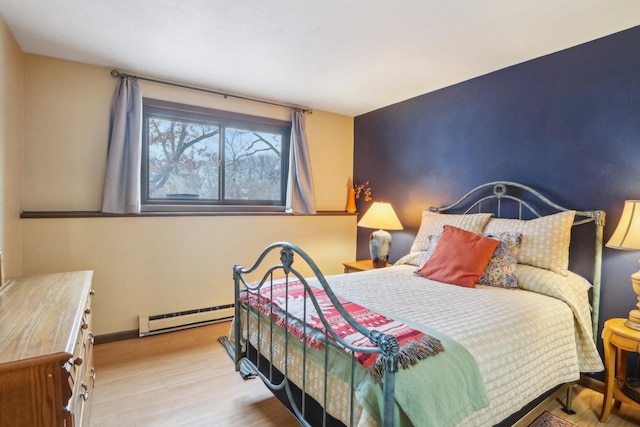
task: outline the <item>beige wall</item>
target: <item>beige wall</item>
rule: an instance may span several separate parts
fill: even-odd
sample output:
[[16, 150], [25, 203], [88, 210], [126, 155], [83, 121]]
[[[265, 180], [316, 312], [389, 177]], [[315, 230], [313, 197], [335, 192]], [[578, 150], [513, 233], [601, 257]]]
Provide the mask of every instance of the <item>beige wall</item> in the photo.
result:
[[[23, 209], [29, 211], [94, 211], [100, 209], [106, 160], [110, 106], [117, 80], [110, 76], [110, 69], [36, 55], [25, 55], [25, 115], [28, 124], [25, 128], [25, 174]], [[353, 118], [322, 111], [315, 111], [306, 118], [318, 210], [343, 210], [346, 202], [346, 182], [352, 173], [353, 155]], [[153, 98], [286, 120], [290, 120], [290, 109], [217, 96], [144, 81], [140, 81], [143, 96]]]
[[22, 253], [20, 211], [21, 207], [22, 171], [23, 114], [24, 98], [23, 94], [24, 82], [24, 63], [23, 54], [3, 20], [0, 17], [0, 246], [3, 250], [5, 258], [5, 267], [7, 275], [18, 276], [22, 274]]
[[[94, 330], [97, 335], [136, 329], [139, 314], [148, 315], [233, 303], [232, 266], [237, 263], [248, 267], [268, 244], [282, 240], [296, 243], [312, 256], [325, 274], [342, 273], [342, 261], [354, 259], [356, 234], [355, 216], [274, 216], [254, 217], [230, 216], [226, 217], [195, 217], [48, 219], [23, 221], [25, 256], [25, 273], [30, 274], [59, 271], [94, 270], [94, 287], [96, 294], [94, 301]], [[293, 261], [306, 275], [310, 270], [301, 265], [300, 261]]]
[[[356, 248], [356, 217], [344, 215], [292, 216], [283, 214], [267, 216], [234, 216], [45, 219], [22, 219], [24, 274], [83, 269], [94, 270], [95, 304], [95, 331], [97, 335], [136, 329], [138, 313], [146, 315], [229, 303], [233, 302], [232, 267], [235, 263], [249, 265], [264, 247], [274, 241], [286, 240], [296, 243], [311, 255], [326, 274], [342, 272], [342, 262], [354, 259]], [[24, 211], [96, 211], [100, 208], [106, 157], [110, 102], [117, 81], [110, 76], [110, 69], [34, 55], [25, 55]], [[352, 174], [353, 154], [353, 118], [315, 110], [306, 120], [318, 210], [343, 211], [345, 206], [347, 178]], [[290, 119], [288, 109], [225, 98], [141, 81], [143, 96], [282, 119]]]

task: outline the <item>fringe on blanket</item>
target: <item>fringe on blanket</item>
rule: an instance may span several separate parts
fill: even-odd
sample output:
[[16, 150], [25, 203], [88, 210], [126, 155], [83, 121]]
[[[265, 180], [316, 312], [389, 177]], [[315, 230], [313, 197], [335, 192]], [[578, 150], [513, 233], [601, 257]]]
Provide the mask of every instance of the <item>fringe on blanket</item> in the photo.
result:
[[[434, 356], [445, 350], [440, 340], [426, 334], [425, 336], [407, 343], [400, 347], [398, 362], [401, 368], [405, 369], [430, 356]], [[378, 357], [372, 366], [367, 369], [376, 383], [382, 380], [384, 373], [382, 362], [382, 358]]]

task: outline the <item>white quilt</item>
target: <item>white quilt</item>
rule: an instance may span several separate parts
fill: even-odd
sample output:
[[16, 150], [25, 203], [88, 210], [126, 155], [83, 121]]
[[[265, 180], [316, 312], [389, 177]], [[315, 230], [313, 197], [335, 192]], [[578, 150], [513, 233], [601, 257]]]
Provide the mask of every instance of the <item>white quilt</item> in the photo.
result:
[[[336, 294], [386, 315], [406, 322], [418, 328], [422, 325], [440, 332], [461, 344], [471, 353], [479, 366], [490, 403], [487, 407], [471, 414], [461, 422], [459, 426], [488, 426], [496, 424], [554, 386], [579, 379], [580, 372], [596, 372], [604, 369], [592, 338], [587, 292], [582, 278], [571, 274], [566, 277], [533, 267], [518, 265], [519, 286], [536, 292], [520, 289], [515, 290], [483, 286], [468, 288], [439, 283], [414, 275], [415, 266], [402, 265], [352, 274], [329, 276], [327, 280]], [[348, 406], [338, 404], [349, 400], [346, 386], [330, 413], [348, 422]], [[360, 426], [376, 425], [369, 417], [358, 408], [356, 418]], [[296, 376], [291, 370], [297, 364], [290, 359], [290, 376]], [[337, 393], [340, 387], [330, 384], [329, 389]], [[290, 358], [297, 358], [289, 353]]]

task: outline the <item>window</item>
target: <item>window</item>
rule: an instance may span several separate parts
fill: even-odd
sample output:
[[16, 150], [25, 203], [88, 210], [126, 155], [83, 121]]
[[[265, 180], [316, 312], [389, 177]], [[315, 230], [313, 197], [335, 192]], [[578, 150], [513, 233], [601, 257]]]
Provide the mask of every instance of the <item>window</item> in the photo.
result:
[[284, 211], [288, 164], [289, 140], [292, 123], [282, 121], [148, 99], [143, 99], [142, 211], [204, 211], [208, 210], [249, 211]]

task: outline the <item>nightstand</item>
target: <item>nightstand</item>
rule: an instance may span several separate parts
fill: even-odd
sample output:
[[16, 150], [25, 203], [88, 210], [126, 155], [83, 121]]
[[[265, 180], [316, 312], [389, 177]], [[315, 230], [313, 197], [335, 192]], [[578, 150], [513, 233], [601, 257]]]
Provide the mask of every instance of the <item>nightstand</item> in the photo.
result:
[[371, 260], [358, 260], [360, 261], [349, 262], [343, 263], [344, 269], [344, 273], [350, 273], [362, 271], [370, 270], [374, 269], [373, 264]]
[[629, 397], [622, 390], [622, 383], [626, 377], [627, 359], [627, 352], [633, 352], [640, 353], [640, 332], [623, 325], [627, 319], [617, 318], [605, 321], [604, 328], [602, 334], [604, 351], [605, 367], [605, 385], [602, 409], [600, 416], [600, 422], [606, 422], [610, 414], [612, 403], [612, 398], [615, 402], [616, 408], [620, 407], [621, 403], [636, 405], [640, 404]]

